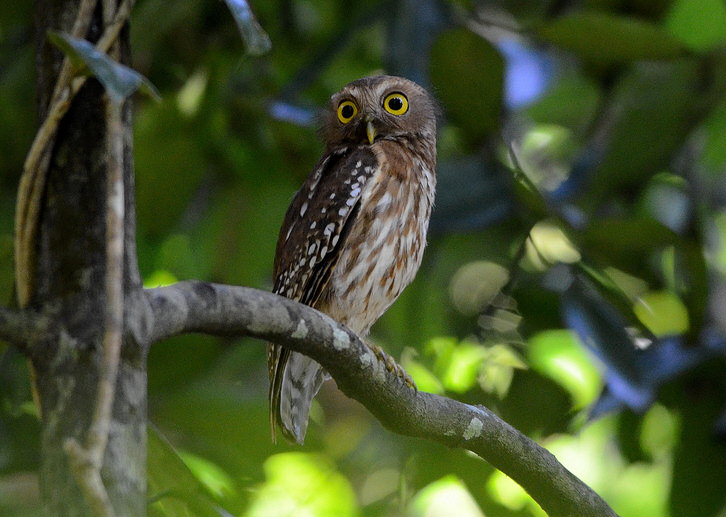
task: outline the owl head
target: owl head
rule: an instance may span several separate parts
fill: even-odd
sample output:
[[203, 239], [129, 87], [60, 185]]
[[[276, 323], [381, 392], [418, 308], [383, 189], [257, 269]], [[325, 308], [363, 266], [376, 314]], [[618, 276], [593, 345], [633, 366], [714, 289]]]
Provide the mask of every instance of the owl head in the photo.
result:
[[428, 141], [435, 139], [437, 109], [433, 98], [419, 85], [409, 80], [399, 77], [382, 75], [363, 78], [350, 83], [339, 92], [333, 95], [322, 116], [321, 134], [328, 149], [342, 145], [372, 145], [379, 139], [394, 140], [407, 137], [413, 137]]

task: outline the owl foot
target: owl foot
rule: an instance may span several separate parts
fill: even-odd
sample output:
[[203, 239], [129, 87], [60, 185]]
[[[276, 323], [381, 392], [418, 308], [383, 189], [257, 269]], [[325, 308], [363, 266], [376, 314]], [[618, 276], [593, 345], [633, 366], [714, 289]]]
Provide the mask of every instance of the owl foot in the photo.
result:
[[403, 367], [396, 362], [391, 355], [386, 354], [380, 346], [376, 345], [369, 345], [371, 349], [379, 360], [385, 364], [387, 370], [392, 373], [395, 373], [398, 378], [405, 382], [407, 386], [417, 392], [417, 386], [412, 378], [403, 368]]

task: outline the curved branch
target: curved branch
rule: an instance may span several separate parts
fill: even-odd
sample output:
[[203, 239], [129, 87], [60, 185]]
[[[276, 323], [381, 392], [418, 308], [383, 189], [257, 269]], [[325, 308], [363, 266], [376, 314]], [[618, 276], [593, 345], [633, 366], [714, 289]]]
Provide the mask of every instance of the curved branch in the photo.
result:
[[182, 282], [171, 286], [145, 290], [152, 309], [152, 319], [146, 339], [147, 344], [182, 333], [197, 332], [221, 335], [244, 335], [270, 340], [311, 357], [323, 365], [346, 395], [359, 401], [388, 429], [399, 434], [426, 438], [453, 447], [465, 448], [475, 453], [519, 483], [551, 517], [591, 517], [616, 516], [615, 512], [591, 489], [560, 464], [552, 454], [525, 436], [482, 406], [472, 406], [448, 398], [410, 389], [393, 373], [389, 372], [367, 345], [347, 328], [312, 308], [273, 294], [255, 289], [196, 282]]

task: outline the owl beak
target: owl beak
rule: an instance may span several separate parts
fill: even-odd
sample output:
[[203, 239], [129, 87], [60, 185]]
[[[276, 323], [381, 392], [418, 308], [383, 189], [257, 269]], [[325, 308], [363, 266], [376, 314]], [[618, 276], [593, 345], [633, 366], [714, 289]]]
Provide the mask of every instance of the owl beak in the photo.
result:
[[366, 124], [366, 132], [369, 143], [372, 145], [377, 135], [377, 131], [372, 120], [368, 120]]

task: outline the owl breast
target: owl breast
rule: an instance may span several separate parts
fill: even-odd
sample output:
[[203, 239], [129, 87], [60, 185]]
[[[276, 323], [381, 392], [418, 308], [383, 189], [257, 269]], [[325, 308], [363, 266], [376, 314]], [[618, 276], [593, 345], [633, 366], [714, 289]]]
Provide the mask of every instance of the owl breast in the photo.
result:
[[415, 276], [421, 263], [434, 196], [435, 174], [419, 156], [401, 143], [383, 140], [373, 145], [377, 160], [376, 170], [361, 192], [357, 216], [321, 303], [321, 309], [359, 334], [366, 335], [372, 325], [391, 305]]

